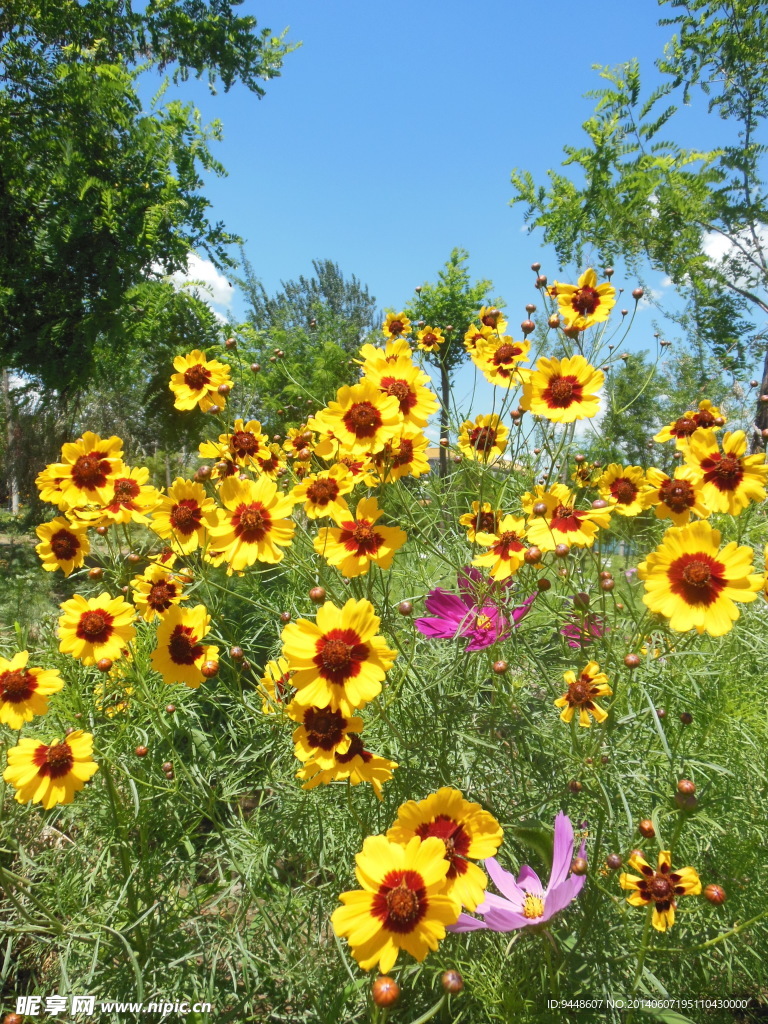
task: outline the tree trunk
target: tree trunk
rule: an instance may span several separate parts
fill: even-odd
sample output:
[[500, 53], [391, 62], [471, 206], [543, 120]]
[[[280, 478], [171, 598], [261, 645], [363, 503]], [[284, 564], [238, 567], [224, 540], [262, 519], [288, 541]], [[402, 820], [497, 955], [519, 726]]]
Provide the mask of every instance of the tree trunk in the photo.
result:
[[766, 451], [766, 439], [762, 432], [768, 429], [768, 402], [761, 401], [761, 395], [768, 395], [768, 351], [767, 349], [764, 363], [757, 401], [753, 434], [750, 447], [751, 454]]

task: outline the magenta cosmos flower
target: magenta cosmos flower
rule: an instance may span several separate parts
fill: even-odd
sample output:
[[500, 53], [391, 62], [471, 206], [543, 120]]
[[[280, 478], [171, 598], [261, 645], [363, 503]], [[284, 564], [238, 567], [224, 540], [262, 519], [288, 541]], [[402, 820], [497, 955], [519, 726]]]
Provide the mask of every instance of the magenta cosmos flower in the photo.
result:
[[[477, 913], [483, 915], [482, 921], [463, 912], [455, 925], [448, 927], [450, 932], [462, 932], [483, 929], [505, 932], [544, 923], [570, 903], [580, 892], [586, 881], [586, 876], [569, 874], [573, 857], [574, 833], [570, 819], [561, 811], [555, 819], [553, 861], [549, 882], [545, 889], [538, 875], [527, 865], [523, 865], [517, 879], [501, 867], [495, 858], [485, 859], [485, 868], [504, 899], [486, 890], [484, 902], [477, 906]], [[586, 847], [583, 841], [577, 856], [585, 857]]]
[[[475, 588], [477, 584], [484, 581], [482, 575], [469, 566], [458, 578], [459, 595], [441, 588], [432, 589], [425, 601], [426, 610], [433, 616], [416, 619], [415, 626], [425, 636], [444, 639], [452, 639], [458, 636], [466, 636], [469, 640], [465, 651], [478, 651], [508, 637], [512, 626], [516, 627], [528, 611], [534, 599], [535, 593], [521, 605], [512, 609], [508, 614], [496, 604], [481, 604], [482, 598], [478, 596]], [[485, 595], [486, 601], [490, 590]], [[495, 587], [500, 591], [506, 589]]]
[[571, 621], [562, 627], [559, 632], [566, 638], [569, 647], [579, 649], [590, 644], [596, 639], [603, 637], [609, 628], [608, 623], [599, 616], [588, 612], [586, 615], [572, 614]]

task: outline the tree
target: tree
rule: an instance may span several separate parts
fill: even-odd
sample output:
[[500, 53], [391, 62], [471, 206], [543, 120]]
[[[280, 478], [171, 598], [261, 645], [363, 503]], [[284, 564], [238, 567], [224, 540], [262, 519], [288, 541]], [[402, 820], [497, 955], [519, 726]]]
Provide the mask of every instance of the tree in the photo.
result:
[[[753, 329], [749, 317], [768, 314], [768, 191], [762, 165], [765, 148], [759, 139], [768, 111], [768, 18], [764, 5], [747, 0], [660, 0], [681, 12], [661, 23], [679, 27], [656, 66], [668, 78], [649, 96], [643, 99], [639, 66], [636, 61], [600, 73], [610, 86], [591, 94], [597, 101], [595, 112], [583, 125], [590, 142], [583, 148], [566, 147], [563, 165], [576, 173], [550, 172], [548, 186], [536, 185], [530, 173], [515, 171], [511, 177], [516, 193], [512, 202], [524, 202], [530, 226], [543, 228], [545, 241], [553, 243], [561, 262], [581, 263], [585, 250], [593, 249], [606, 264], [621, 255], [631, 270], [640, 270], [646, 263], [670, 277], [689, 304], [682, 322], [691, 335], [704, 339], [726, 368], [743, 371], [751, 353], [744, 337]], [[687, 102], [696, 86], [708, 97], [709, 109], [724, 121], [724, 145], [709, 152], [685, 149], [659, 135], [678, 110], [665, 100], [678, 88]], [[763, 446], [760, 430], [768, 426], [768, 406], [758, 406], [754, 444]], [[764, 351], [765, 331], [763, 327], [750, 338], [753, 355], [758, 345]], [[761, 391], [768, 389], [768, 353]]]
[[237, 80], [261, 96], [259, 81], [276, 76], [289, 47], [266, 30], [257, 33], [255, 18], [234, 16], [233, 3], [217, 0], [152, 0], [140, 11], [134, 11], [130, 0], [97, 0], [51, 4], [43, 0], [10, 0], [0, 14], [0, 214], [4, 227], [0, 253], [0, 364], [38, 377], [47, 388], [78, 389], [88, 380], [99, 339], [122, 340], [125, 293], [148, 277], [158, 264], [168, 273], [185, 268], [190, 249], [203, 251], [219, 266], [233, 264], [225, 249], [235, 239], [219, 224], [209, 223], [200, 170], [224, 172], [211, 154], [208, 144], [219, 136], [220, 126], [203, 127], [195, 107], [175, 100], [143, 112], [137, 92], [137, 78], [143, 71], [172, 69], [175, 80], [206, 73], [212, 83], [220, 78], [227, 90]]
[[[446, 334], [446, 341], [436, 353], [426, 353], [427, 361], [436, 366], [440, 374], [441, 388], [441, 416], [440, 427], [441, 441], [449, 438], [450, 389], [455, 371], [469, 357], [462, 340], [482, 305], [500, 305], [502, 300], [488, 298], [492, 286], [492, 281], [484, 279], [471, 283], [468, 266], [469, 252], [460, 248], [454, 248], [434, 284], [426, 283], [416, 290], [416, 294], [404, 311], [414, 324], [419, 322], [442, 329]], [[440, 445], [440, 475], [445, 477], [447, 470], [447, 445]]]

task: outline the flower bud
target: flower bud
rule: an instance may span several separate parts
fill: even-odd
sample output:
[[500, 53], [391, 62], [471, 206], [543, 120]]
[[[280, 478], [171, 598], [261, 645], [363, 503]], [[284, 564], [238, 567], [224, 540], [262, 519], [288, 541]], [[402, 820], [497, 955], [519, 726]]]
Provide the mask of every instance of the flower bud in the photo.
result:
[[608, 507], [608, 503], [605, 499], [599, 498], [592, 501], [592, 509], [599, 510]]
[[692, 724], [693, 720], [693, 715], [689, 712], [682, 712], [679, 717], [681, 723], [686, 726]]
[[532, 545], [526, 549], [524, 556], [524, 560], [526, 564], [533, 565], [538, 564], [542, 558], [542, 553], [539, 547]]
[[541, 592], [545, 592], [551, 589], [551, 581], [545, 578], [543, 578], [538, 580], [537, 585], [537, 589]]
[[535, 330], [535, 324], [531, 319], [527, 319], [521, 322], [521, 329], [524, 335], [526, 336]]
[[686, 779], [678, 780], [677, 789], [678, 793], [685, 795], [693, 795], [696, 790], [695, 784], [690, 780]]
[[173, 765], [170, 761], [166, 761], [161, 765], [162, 770], [167, 773], [173, 771]]
[[564, 558], [568, 556], [570, 551], [569, 545], [562, 543], [558, 543], [554, 549], [554, 553], [556, 557], [560, 558]]
[[605, 578], [601, 580], [600, 585], [601, 590], [608, 592], [612, 591], [615, 587], [615, 581], [611, 578]]
[[558, 315], [554, 314], [549, 317], [547, 322], [549, 327], [553, 329], [560, 327], [560, 319]]
[[282, 611], [279, 616], [281, 622], [285, 624], [289, 623], [291, 620], [291, 613], [287, 611]]
[[631, 294], [635, 301], [639, 301], [643, 297], [644, 293], [644, 289], [642, 287], [638, 287], [633, 290]]
[[708, 901], [719, 906], [726, 901], [726, 894], [723, 888], [716, 884], [709, 884], [703, 889], [703, 894]]
[[638, 667], [641, 663], [641, 659], [639, 655], [635, 653], [628, 653], [624, 658], [624, 663], [626, 667], [630, 669], [634, 669]]
[[136, 756], [142, 758], [146, 756], [149, 752], [146, 746], [141, 745], [136, 747], [134, 752]]
[[377, 1006], [384, 1007], [388, 1007], [394, 1005], [400, 997], [400, 988], [397, 982], [391, 976], [380, 976], [374, 981], [371, 992], [373, 1001]]
[[171, 714], [175, 713], [176, 709], [176, 706], [172, 704], [168, 704], [165, 709], [166, 713]]
[[445, 991], [451, 994], [457, 994], [464, 988], [464, 982], [462, 976], [459, 971], [452, 969], [444, 971], [441, 977], [441, 983]]
[[525, 307], [526, 311], [529, 315], [534, 313], [536, 309], [535, 305], [531, 303], [527, 303]]
[[571, 780], [568, 784], [568, 788], [572, 794], [577, 794], [581, 792], [583, 787], [581, 782], [577, 780]]
[[588, 869], [588, 865], [586, 859], [578, 856], [571, 861], [571, 871], [574, 875], [581, 876], [586, 875]]
[[315, 586], [310, 589], [308, 595], [311, 601], [316, 604], [321, 604], [325, 601], [326, 595], [326, 589], [320, 586]]
[[222, 384], [218, 386], [217, 391], [218, 394], [224, 397], [228, 396], [231, 392], [232, 388], [230, 384], [226, 383], [222, 383]]
[[538, 274], [541, 268], [541, 264], [539, 262], [535, 262], [531, 264], [531, 269], [534, 273]]
[[534, 515], [541, 516], [546, 515], [547, 511], [547, 504], [544, 502], [536, 502], [533, 506], [532, 510]]
[[492, 669], [495, 674], [500, 675], [505, 674], [508, 668], [508, 662], [502, 659], [497, 661], [493, 663]]
[[205, 678], [213, 678], [218, 674], [219, 668], [219, 663], [214, 660], [207, 660], [202, 664], [200, 671]]
[[103, 575], [103, 571], [102, 567], [95, 566], [90, 569], [88, 573], [88, 577], [93, 580], [97, 580], [101, 579]]
[[237, 661], [241, 661], [244, 657], [244, 651], [242, 647], [238, 646], [233, 646], [230, 650], [230, 656], [233, 660]]
[[619, 869], [622, 865], [622, 859], [620, 855], [614, 853], [607, 856], [605, 862], [607, 868], [614, 871]]
[[548, 280], [545, 275], [539, 275], [537, 278], [535, 283], [537, 288], [546, 288]]
[[229, 337], [231, 338], [226, 339], [225, 344], [226, 349], [231, 350], [236, 349], [237, 345], [236, 339], [233, 337]]
[[398, 605], [398, 612], [403, 616], [410, 616], [413, 611], [413, 605], [411, 601], [403, 600]]
[[98, 671], [105, 673], [110, 671], [113, 666], [113, 660], [105, 657], [98, 660], [96, 664]]
[[646, 838], [652, 838], [656, 835], [655, 831], [655, 827], [653, 823], [650, 819], [642, 819], [638, 825], [639, 832]]
[[253, 362], [250, 367], [251, 371], [255, 374], [259, 373], [261, 368], [260, 364], [256, 362]]

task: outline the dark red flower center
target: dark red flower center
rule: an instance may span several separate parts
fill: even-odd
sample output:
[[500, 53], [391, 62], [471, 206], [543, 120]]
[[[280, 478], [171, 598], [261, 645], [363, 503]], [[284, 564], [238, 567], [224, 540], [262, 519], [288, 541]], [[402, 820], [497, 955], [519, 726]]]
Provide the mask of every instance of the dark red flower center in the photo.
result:
[[422, 344], [430, 347], [436, 345], [438, 341], [437, 337], [434, 333], [428, 332], [423, 336], [422, 340]]
[[323, 506], [336, 499], [340, 490], [338, 482], [332, 478], [321, 478], [308, 485], [306, 494], [308, 499], [313, 503], [318, 505]]
[[610, 490], [612, 495], [619, 503], [629, 505], [634, 501], [638, 493], [638, 489], [634, 482], [627, 478], [622, 477], [613, 481], [610, 485]]
[[103, 609], [94, 609], [82, 614], [76, 629], [76, 635], [87, 642], [93, 644], [104, 644], [114, 632], [112, 624], [114, 620], [113, 616]]
[[180, 624], [174, 627], [168, 642], [168, 653], [172, 661], [178, 665], [192, 665], [204, 655], [205, 649], [194, 633], [191, 627]]
[[182, 535], [189, 536], [201, 527], [202, 509], [198, 502], [194, 499], [181, 499], [172, 509], [169, 518], [172, 527]]
[[401, 335], [404, 331], [404, 324], [402, 320], [398, 319], [395, 319], [389, 322], [389, 330], [391, 334], [396, 335]]
[[514, 362], [522, 353], [522, 347], [509, 343], [504, 343], [496, 350], [493, 357], [493, 361], [497, 366], [503, 364]]
[[481, 321], [484, 326], [494, 329], [497, 327], [502, 315], [500, 310], [495, 309], [487, 311], [482, 317]]
[[469, 442], [472, 447], [481, 452], [490, 452], [492, 448], [496, 445], [497, 432], [496, 428], [487, 426], [476, 427], [469, 433]]
[[657, 874], [649, 885], [649, 889], [652, 897], [655, 901], [665, 900], [669, 899], [673, 892], [673, 887], [668, 878], [661, 876]]
[[65, 529], [61, 529], [52, 535], [50, 541], [50, 545], [53, 552], [57, 559], [61, 561], [69, 561], [74, 559], [81, 546], [77, 536]]
[[556, 376], [551, 379], [547, 388], [542, 392], [542, 396], [550, 408], [567, 408], [575, 402], [582, 402], [583, 387], [574, 375], [566, 376]]
[[328, 751], [341, 742], [344, 736], [347, 720], [338, 710], [334, 711], [327, 707], [323, 708], [311, 707], [305, 711], [303, 722], [309, 745]]
[[29, 699], [38, 687], [36, 677], [26, 669], [18, 669], [20, 670], [0, 672], [0, 702], [14, 703], [20, 703]]
[[688, 437], [693, 434], [698, 427], [698, 424], [695, 419], [687, 417], [680, 417], [673, 425], [670, 431], [672, 435], [679, 438]]
[[347, 751], [342, 754], [337, 752], [333, 755], [337, 763], [342, 764], [348, 763], [356, 757], [361, 758], [365, 764], [372, 759], [373, 755], [364, 749], [361, 738], [358, 735], [350, 734], [350, 745]]
[[601, 300], [598, 291], [591, 287], [587, 286], [583, 286], [575, 291], [571, 300], [571, 307], [581, 316], [588, 316], [592, 315], [600, 304]]
[[712, 483], [721, 491], [732, 491], [737, 489], [744, 476], [744, 469], [741, 461], [738, 457], [731, 455], [723, 455], [716, 453], [701, 461], [701, 467], [704, 472], [704, 481]]
[[111, 504], [125, 505], [132, 504], [133, 500], [140, 494], [140, 486], [133, 478], [121, 478], [115, 481], [114, 486], [113, 500]]
[[475, 526], [476, 532], [480, 532], [495, 533], [497, 526], [497, 519], [494, 512], [482, 511], [477, 514], [475, 521]]
[[431, 836], [435, 836], [443, 840], [445, 847], [445, 858], [451, 863], [446, 877], [450, 880], [460, 874], [466, 873], [467, 867], [466, 857], [470, 846], [471, 839], [463, 824], [445, 815], [438, 815], [433, 821], [420, 824], [415, 830], [416, 834], [423, 840]]
[[569, 684], [568, 691], [565, 696], [570, 706], [575, 707], [583, 707], [590, 710], [593, 707], [592, 700], [595, 695], [596, 697], [595, 688], [589, 678], [583, 674], [578, 677], [574, 683]]
[[33, 763], [38, 767], [38, 775], [54, 779], [60, 778], [68, 774], [74, 762], [74, 757], [70, 747], [65, 741], [51, 746], [40, 745], [35, 751], [32, 758]]
[[566, 533], [576, 531], [581, 528], [580, 515], [583, 514], [578, 512], [571, 506], [558, 505], [553, 512], [550, 524], [551, 529]]
[[232, 523], [235, 535], [247, 543], [258, 543], [268, 534], [272, 523], [272, 518], [261, 502], [253, 502], [247, 505], [242, 504], [237, 507], [232, 518]]
[[236, 456], [241, 458], [252, 456], [259, 451], [261, 446], [259, 441], [255, 434], [249, 431], [235, 431], [231, 437], [229, 443], [229, 450]]
[[704, 409], [694, 414], [694, 418], [699, 428], [704, 428], [706, 429], [712, 427], [715, 423], [716, 418], [710, 410]]
[[502, 557], [508, 557], [512, 552], [516, 552], [522, 550], [524, 546], [517, 534], [513, 531], [505, 531], [499, 538], [493, 549], [494, 552]]
[[412, 931], [425, 915], [428, 907], [428, 902], [424, 880], [418, 872], [411, 870], [394, 870], [387, 873], [373, 899], [371, 909], [372, 914], [380, 919], [387, 930], [401, 934], [406, 934]]
[[177, 594], [177, 589], [176, 585], [168, 580], [159, 580], [152, 585], [147, 596], [147, 602], [150, 607], [159, 612], [166, 611], [171, 605]]
[[659, 499], [675, 513], [685, 512], [695, 504], [696, 498], [694, 487], [687, 481], [678, 479], [668, 479], [662, 483], [659, 489]]
[[413, 387], [406, 380], [389, 377], [381, 378], [380, 388], [385, 393], [398, 399], [401, 413], [405, 415], [417, 404], [417, 396]]
[[340, 531], [339, 540], [349, 552], [369, 557], [375, 554], [384, 542], [384, 536], [376, 531], [371, 521], [361, 520], [344, 522]]
[[369, 647], [360, 641], [360, 637], [354, 629], [331, 629], [316, 641], [316, 654], [313, 661], [323, 678], [332, 683], [342, 685], [349, 679], [357, 676], [369, 653]]
[[106, 485], [108, 475], [111, 469], [109, 461], [105, 457], [104, 453], [92, 452], [78, 458], [72, 467], [71, 472], [72, 480], [78, 488], [85, 490], [93, 490]]
[[196, 364], [187, 369], [184, 374], [184, 381], [191, 390], [200, 390], [206, 387], [211, 379], [211, 372], [201, 364]]
[[358, 438], [368, 438], [373, 437], [382, 425], [383, 421], [379, 411], [370, 401], [354, 402], [343, 417], [343, 421], [348, 431]]
[[706, 553], [687, 553], [673, 561], [668, 570], [668, 577], [672, 592], [680, 596], [690, 605], [711, 605], [726, 585], [724, 576], [725, 566]]

